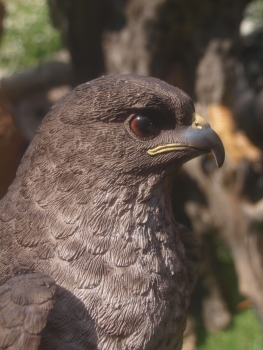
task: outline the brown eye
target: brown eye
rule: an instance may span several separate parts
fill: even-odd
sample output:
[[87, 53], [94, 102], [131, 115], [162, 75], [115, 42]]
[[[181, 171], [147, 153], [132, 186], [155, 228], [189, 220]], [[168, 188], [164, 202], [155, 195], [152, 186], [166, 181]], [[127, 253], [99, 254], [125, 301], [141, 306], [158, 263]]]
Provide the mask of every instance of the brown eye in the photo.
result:
[[155, 123], [153, 119], [149, 117], [145, 116], [138, 115], [131, 121], [130, 126], [132, 131], [137, 135], [143, 137], [148, 137], [155, 133], [156, 129]]

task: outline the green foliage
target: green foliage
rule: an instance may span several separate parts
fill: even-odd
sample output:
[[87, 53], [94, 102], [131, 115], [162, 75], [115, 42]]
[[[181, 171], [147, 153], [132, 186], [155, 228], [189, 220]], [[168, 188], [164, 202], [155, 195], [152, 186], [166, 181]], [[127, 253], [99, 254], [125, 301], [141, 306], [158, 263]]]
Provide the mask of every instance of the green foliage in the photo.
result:
[[212, 235], [211, 238], [213, 242], [217, 264], [216, 269], [221, 283], [221, 287], [229, 308], [234, 315], [232, 325], [227, 329], [213, 334], [207, 332], [199, 323], [198, 330], [198, 339], [199, 341], [197, 349], [200, 350], [251, 350], [262, 350], [263, 346], [262, 329], [258, 318], [252, 309], [237, 313], [236, 305], [244, 299], [239, 293], [236, 274], [232, 258], [227, 248], [216, 235]]
[[223, 350], [221, 349], [230, 350], [263, 350], [263, 345], [261, 328], [257, 318], [253, 310], [248, 310], [241, 313], [235, 315], [232, 325], [227, 330], [221, 331], [215, 334], [209, 334], [203, 335], [201, 343], [197, 348], [199, 350]]
[[245, 13], [245, 17], [250, 20], [254, 23], [256, 27], [262, 27], [263, 25], [263, 0], [255, 0], [251, 2], [250, 2], [246, 8]]
[[0, 68], [12, 72], [27, 67], [37, 65], [39, 61], [45, 59], [60, 48], [61, 46], [59, 35], [57, 31], [52, 26], [50, 22], [47, 5], [45, 0], [39, 0], [35, 1], [29, 0], [5, 0], [4, 2], [7, 13], [4, 22], [4, 35], [2, 39], [0, 50]]
[[216, 260], [217, 264], [216, 268], [221, 286], [221, 288], [229, 309], [233, 313], [235, 313], [237, 304], [244, 300], [244, 297], [241, 296], [238, 290], [238, 284], [235, 267], [230, 253], [226, 246], [220, 239], [217, 235], [212, 236], [215, 249]]
[[248, 5], [245, 12], [245, 16], [249, 17], [255, 20], [260, 19], [261, 19], [262, 22], [263, 16], [263, 0], [255, 0], [248, 4]]

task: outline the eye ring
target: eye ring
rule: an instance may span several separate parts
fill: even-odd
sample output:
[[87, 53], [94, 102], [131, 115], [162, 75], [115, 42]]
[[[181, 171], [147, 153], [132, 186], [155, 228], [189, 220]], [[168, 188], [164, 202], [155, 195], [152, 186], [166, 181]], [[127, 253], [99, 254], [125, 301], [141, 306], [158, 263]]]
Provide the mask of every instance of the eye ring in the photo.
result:
[[155, 121], [154, 118], [150, 117], [151, 116], [142, 115], [138, 115], [134, 116], [132, 120], [130, 122], [130, 128], [133, 133], [137, 136], [145, 138], [147, 138], [157, 133], [157, 126]]

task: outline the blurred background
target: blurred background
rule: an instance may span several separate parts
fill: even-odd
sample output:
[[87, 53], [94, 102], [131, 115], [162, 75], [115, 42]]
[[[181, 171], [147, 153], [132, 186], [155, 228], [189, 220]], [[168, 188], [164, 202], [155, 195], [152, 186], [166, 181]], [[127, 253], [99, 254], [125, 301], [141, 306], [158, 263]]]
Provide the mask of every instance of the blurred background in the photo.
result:
[[36, 0], [0, 0], [0, 198], [4, 195], [13, 179], [21, 158], [43, 117], [58, 99], [77, 85], [104, 74], [133, 72], [138, 74], [155, 76], [183, 89], [194, 99], [197, 112], [206, 118], [222, 139], [226, 150], [226, 161], [222, 169], [217, 169], [211, 156], [204, 156], [187, 163], [180, 172], [174, 184], [173, 195], [174, 214], [177, 220], [192, 229], [200, 241], [202, 252], [200, 276], [191, 302], [183, 350], [217, 350], [221, 349], [242, 350], [263, 350], [262, 330], [263, 320], [263, 164], [262, 160], [263, 142], [263, 0], [202, 0], [198, 2], [194, 0]]

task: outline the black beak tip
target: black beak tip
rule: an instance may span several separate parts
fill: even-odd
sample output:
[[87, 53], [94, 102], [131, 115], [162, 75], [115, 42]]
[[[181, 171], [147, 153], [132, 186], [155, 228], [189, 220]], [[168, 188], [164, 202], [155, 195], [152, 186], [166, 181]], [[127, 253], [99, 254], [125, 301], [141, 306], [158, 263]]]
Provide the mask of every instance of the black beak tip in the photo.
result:
[[213, 154], [217, 165], [219, 169], [221, 167], [222, 167], [223, 164], [225, 159], [225, 155], [224, 148], [221, 148], [223, 149], [219, 152], [215, 152], [213, 149], [212, 152]]
[[225, 150], [222, 142], [218, 135], [215, 132], [214, 134], [214, 142], [212, 148], [211, 146], [211, 151], [215, 159], [216, 163], [219, 168], [223, 165], [225, 158]]

